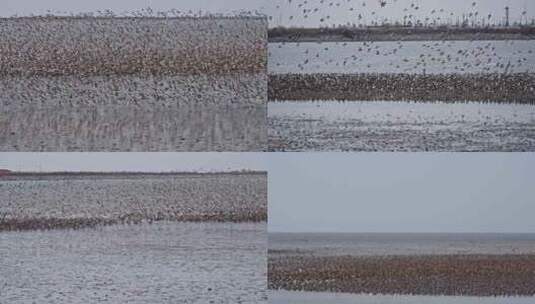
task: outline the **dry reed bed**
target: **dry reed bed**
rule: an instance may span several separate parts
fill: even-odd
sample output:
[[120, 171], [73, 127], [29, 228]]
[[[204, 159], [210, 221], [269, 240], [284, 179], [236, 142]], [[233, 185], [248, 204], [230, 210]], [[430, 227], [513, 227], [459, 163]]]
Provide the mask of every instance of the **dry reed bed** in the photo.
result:
[[40, 76], [81, 75], [85, 76], [146, 74], [155, 75], [238, 73], [244, 72], [261, 73], [266, 70], [267, 48], [267, 22], [265, 18], [242, 17], [230, 18], [142, 18], [66, 17], [52, 17], [16, 18], [8, 18], [0, 19], [0, 76]]
[[0, 178], [0, 231], [65, 228], [78, 228], [123, 223], [134, 223], [166, 220], [171, 221], [259, 222], [267, 220], [267, 173], [260, 173], [224, 174], [140, 174], [129, 174], [125, 173], [116, 175], [102, 174], [58, 174], [52, 175], [40, 174]]
[[268, 287], [273, 289], [383, 294], [449, 295], [478, 296], [535, 296], [535, 255], [438, 255], [416, 256], [371, 256], [367, 257], [345, 256], [330, 256], [322, 257], [310, 255], [274, 255], [270, 254], [268, 268]]
[[535, 74], [472, 74], [432, 75], [404, 74], [279, 74], [269, 76], [268, 95], [268, 100], [345, 100], [349, 101], [364, 100], [371, 101], [375, 100], [392, 101], [408, 100], [415, 101], [470, 101], [516, 103], [535, 103]]

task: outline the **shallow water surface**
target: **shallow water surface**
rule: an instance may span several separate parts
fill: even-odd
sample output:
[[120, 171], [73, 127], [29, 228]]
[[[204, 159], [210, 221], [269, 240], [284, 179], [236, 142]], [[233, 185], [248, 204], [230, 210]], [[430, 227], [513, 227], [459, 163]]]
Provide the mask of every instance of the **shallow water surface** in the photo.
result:
[[94, 229], [20, 232], [0, 232], [0, 291], [2, 302], [9, 303], [165, 303], [263, 303], [267, 300], [266, 289], [266, 258], [267, 236], [265, 223], [234, 224], [230, 223], [168, 223], [162, 222], [157, 224], [125, 225], [112, 226]]
[[477, 102], [455, 103], [430, 103], [363, 101], [348, 102], [328, 101], [284, 101], [268, 103], [269, 151], [305, 151], [309, 150], [322, 151], [535, 151], [535, 105], [481, 103]]
[[434, 304], [496, 304], [500, 303], [523, 304], [534, 303], [535, 297], [471, 297], [449, 296], [416, 296], [394, 295], [372, 295], [316, 292], [302, 292], [280, 291], [269, 291], [269, 303], [272, 304], [330, 304], [351, 304], [355, 303], [364, 304], [388, 304], [392, 303], [401, 304], [415, 304], [419, 303]]
[[420, 74], [485, 73], [514, 73], [535, 72], [535, 40], [525, 41], [413, 41], [395, 42], [391, 41], [381, 42], [327, 42], [319, 43], [315, 42], [299, 43], [269, 43], [269, 73], [403, 73]]
[[298, 251], [320, 255], [332, 256], [337, 255], [368, 256], [399, 255], [474, 254], [502, 255], [507, 254], [535, 254], [535, 234], [465, 234], [407, 233], [269, 233], [269, 248], [275, 252], [287, 254], [292, 254]]

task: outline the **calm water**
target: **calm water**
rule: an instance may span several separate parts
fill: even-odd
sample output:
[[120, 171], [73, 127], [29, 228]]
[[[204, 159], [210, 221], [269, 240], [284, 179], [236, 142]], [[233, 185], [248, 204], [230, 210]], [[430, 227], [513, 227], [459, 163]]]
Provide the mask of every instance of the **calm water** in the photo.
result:
[[268, 123], [269, 151], [305, 151], [309, 150], [322, 151], [535, 151], [535, 106], [515, 104], [497, 104], [473, 102], [463, 103], [443, 103], [373, 102], [301, 101], [269, 102], [268, 109]]
[[375, 255], [401, 255], [424, 254], [518, 254], [525, 253], [535, 254], [535, 234], [400, 234], [380, 233], [376, 234], [356, 233], [336, 233], [332, 234], [316, 233], [269, 233], [269, 250], [282, 250], [286, 251], [299, 250], [321, 255], [354, 255], [358, 256]]
[[150, 225], [112, 226], [96, 229], [21, 232], [0, 232], [0, 292], [3, 303], [157, 303], [266, 303], [266, 257], [267, 235], [265, 223], [247, 224], [204, 223], [160, 223]]
[[500, 303], [521, 304], [535, 303], [535, 297], [470, 297], [448, 296], [429, 296], [373, 295], [358, 295], [337, 293], [309, 292], [270, 291], [269, 292], [269, 304], [286, 304], [290, 303], [295, 304], [350, 304], [356, 303], [363, 304], [388, 304], [392, 303], [401, 304], [415, 304], [419, 303], [434, 304], [496, 304]]
[[269, 60], [268, 69], [270, 73], [417, 73], [440, 74], [463, 73], [512, 73], [535, 72], [535, 39], [526, 41], [443, 41], [371, 42], [275, 43], [269, 43]]

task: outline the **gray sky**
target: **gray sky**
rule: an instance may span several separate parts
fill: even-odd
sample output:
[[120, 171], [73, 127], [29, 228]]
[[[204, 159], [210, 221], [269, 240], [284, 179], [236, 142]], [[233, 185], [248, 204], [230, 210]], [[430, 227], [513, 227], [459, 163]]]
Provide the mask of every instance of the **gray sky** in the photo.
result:
[[2, 16], [38, 14], [44, 14], [48, 10], [65, 12], [93, 12], [99, 10], [110, 9], [117, 13], [136, 10], [149, 7], [156, 11], [166, 11], [172, 9], [177, 9], [183, 11], [193, 10], [197, 11], [200, 9], [214, 13], [228, 13], [235, 10], [250, 10], [261, 9], [263, 3], [270, 0], [112, 0], [48, 0], [44, 1], [40, 0], [1, 0], [0, 5], [0, 15]]
[[[492, 15], [490, 21], [499, 22], [503, 19], [505, 5], [510, 6], [511, 21], [520, 21], [522, 12], [526, 9], [528, 21], [535, 17], [535, 1], [530, 0], [386, 0], [386, 6], [381, 8], [378, 0], [113, 0], [93, 0], [89, 1], [79, 0], [1, 0], [0, 9], [0, 16], [39, 14], [44, 14], [47, 10], [67, 12], [88, 12], [106, 9], [110, 9], [117, 13], [149, 7], [156, 11], [163, 11], [173, 9], [184, 11], [192, 10], [196, 12], [200, 9], [214, 13], [227, 13], [238, 10], [257, 10], [273, 17], [270, 23], [272, 27], [277, 25], [314, 27], [322, 25], [327, 26], [334, 24], [361, 23], [369, 24], [387, 18], [391, 20], [403, 20], [403, 16], [413, 15], [413, 20], [438, 17], [442, 20], [450, 20], [454, 21], [463, 14], [478, 13], [478, 16], [487, 18], [488, 14]], [[303, 9], [313, 10], [317, 8], [317, 12], [305, 13], [309, 16], [304, 19]], [[476, 2], [476, 7], [472, 6], [472, 2]], [[432, 9], [437, 11], [431, 14]], [[360, 14], [362, 19], [357, 19]]]
[[247, 169], [252, 170], [266, 170], [266, 163], [261, 153], [223, 153], [201, 152], [199, 153], [0, 153], [0, 168], [5, 168], [16, 171], [139, 171], [154, 172], [177, 171], [223, 171]]
[[[450, 19], [454, 22], [464, 14], [477, 13], [479, 17], [488, 18], [488, 14], [492, 14], [491, 21], [500, 22], [505, 15], [504, 6], [510, 6], [510, 20], [519, 21], [523, 10], [527, 11], [525, 16], [530, 20], [535, 17], [535, 1], [531, 0], [404, 0], [386, 0], [386, 7], [381, 7], [378, 0], [306, 0], [306, 5], [304, 0], [273, 0], [267, 9], [268, 15], [273, 16], [271, 26], [281, 25], [288, 26], [297, 26], [316, 27], [320, 25], [328, 26], [333, 24], [360, 23], [367, 24], [387, 18], [391, 20], [403, 20], [404, 15], [414, 15], [413, 20], [421, 19], [422, 23], [426, 17], [440, 17], [443, 22]], [[304, 17], [304, 8], [313, 12], [306, 13], [308, 17]], [[476, 6], [471, 5], [476, 1]], [[357, 19], [360, 14], [362, 19]], [[432, 9], [436, 11], [432, 15]], [[317, 8], [317, 12], [312, 11]], [[325, 19], [322, 23], [321, 18]]]
[[283, 154], [271, 154], [269, 158], [269, 232], [276, 232], [530, 232], [535, 233], [535, 154], [509, 153], [440, 153], [436, 154], [414, 153], [287, 153]]

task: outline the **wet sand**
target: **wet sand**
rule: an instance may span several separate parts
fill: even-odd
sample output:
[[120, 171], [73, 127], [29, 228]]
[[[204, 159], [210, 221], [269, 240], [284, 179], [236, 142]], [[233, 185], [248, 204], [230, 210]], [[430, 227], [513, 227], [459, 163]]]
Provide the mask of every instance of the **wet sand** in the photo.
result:
[[361, 293], [385, 294], [441, 295], [474, 296], [535, 296], [535, 255], [450, 255], [370, 256], [366, 257], [346, 256], [282, 255], [274, 255], [270, 253], [268, 267], [269, 289]]
[[172, 174], [123, 173], [119, 174], [25, 174], [0, 177], [0, 231], [78, 228], [127, 223], [170, 221], [259, 222], [267, 220], [267, 177], [265, 172], [258, 173], [182, 174], [178, 173]]
[[422, 101], [443, 101], [447, 102], [470, 101], [513, 103], [535, 103], [535, 74], [476, 74], [428, 75], [406, 74], [280, 74], [269, 76], [268, 97], [270, 101], [283, 100], [337, 100], [350, 101], [363, 100]]

